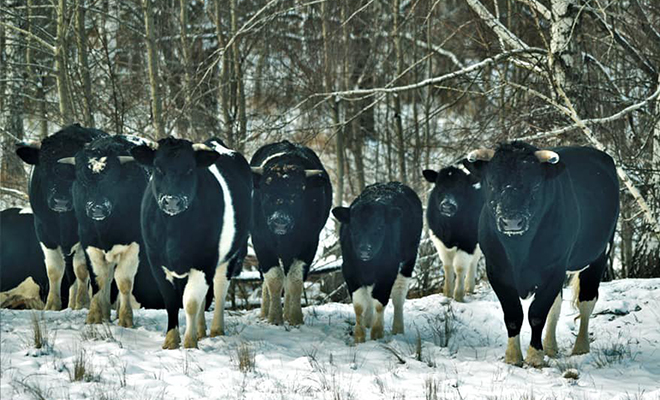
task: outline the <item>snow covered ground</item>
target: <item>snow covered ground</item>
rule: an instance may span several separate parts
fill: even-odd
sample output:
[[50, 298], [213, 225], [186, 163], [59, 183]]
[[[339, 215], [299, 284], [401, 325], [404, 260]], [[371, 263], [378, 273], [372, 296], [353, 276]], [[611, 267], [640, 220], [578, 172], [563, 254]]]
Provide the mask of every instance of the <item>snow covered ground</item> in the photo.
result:
[[[354, 346], [351, 334], [354, 315], [350, 305], [336, 303], [304, 308], [305, 325], [299, 328], [269, 325], [259, 320], [257, 310], [228, 313], [229, 328], [227, 337], [201, 339], [199, 349], [166, 351], [161, 349], [166, 327], [166, 311], [138, 310], [135, 315], [136, 329], [126, 329], [115, 326], [84, 326], [85, 311], [42, 312], [0, 310], [0, 395], [1, 399], [277, 399], [531, 399], [660, 399], [660, 279], [646, 280], [624, 280], [603, 284], [591, 325], [592, 353], [582, 356], [569, 356], [577, 331], [576, 311], [569, 305], [572, 295], [567, 288], [557, 332], [561, 356], [542, 369], [512, 367], [503, 363], [506, 335], [498, 302], [487, 284], [480, 285], [476, 295], [468, 297], [465, 304], [447, 301], [441, 294], [407, 301], [405, 307], [406, 333]], [[43, 317], [48, 344], [39, 350], [34, 348], [32, 320]], [[386, 332], [391, 328], [392, 308], [389, 304], [386, 314]], [[530, 332], [526, 324], [521, 337], [526, 350]], [[186, 318], [180, 313], [180, 323], [183, 330]], [[206, 317], [209, 324], [213, 313], [207, 312]]]

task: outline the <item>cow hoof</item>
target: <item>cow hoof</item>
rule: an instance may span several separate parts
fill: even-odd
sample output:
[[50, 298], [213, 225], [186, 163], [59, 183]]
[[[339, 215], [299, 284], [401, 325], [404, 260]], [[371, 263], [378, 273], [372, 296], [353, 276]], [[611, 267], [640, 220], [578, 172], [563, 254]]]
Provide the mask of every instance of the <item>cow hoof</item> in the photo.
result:
[[198, 342], [197, 338], [194, 338], [190, 336], [185, 336], [184, 339], [184, 348], [198, 348]]
[[462, 294], [455, 294], [454, 296], [454, 300], [458, 302], [464, 302], [464, 295]]
[[365, 333], [364, 328], [358, 325], [356, 325], [354, 331], [354, 339], [355, 343], [364, 343], [365, 341]]
[[531, 345], [528, 349], [527, 354], [525, 359], [525, 363], [535, 368], [542, 368], [548, 366], [544, 359], [544, 351], [533, 348]]
[[222, 329], [211, 329], [210, 334], [211, 337], [224, 336], [225, 334], [224, 330]]
[[46, 302], [45, 310], [60, 311], [62, 307], [61, 300], [54, 296], [49, 295], [47, 299], [47, 304]]
[[168, 331], [163, 345], [162, 348], [171, 350], [180, 348], [180, 337], [179, 332], [177, 328], [175, 328]]
[[282, 315], [277, 316], [269, 315], [268, 320], [269, 323], [275, 325], [282, 325], [283, 321]]
[[543, 346], [546, 355], [549, 357], [553, 358], [557, 357], [558, 353], [558, 347], [556, 343], [552, 343], [544, 341]]
[[120, 318], [118, 323], [119, 325], [120, 326], [126, 328], [132, 328], [133, 326], [133, 322], [132, 317], [130, 318]]
[[404, 334], [405, 332], [404, 325], [402, 324], [393, 324], [392, 330], [392, 334], [394, 335], [399, 334]]
[[511, 365], [518, 366], [522, 366], [523, 362], [522, 354], [518, 346], [509, 345], [505, 353], [505, 363]]
[[578, 342], [576, 342], [572, 352], [572, 355], [581, 355], [586, 354], [590, 352], [590, 347], [588, 341], [586, 344], [582, 344]]
[[296, 326], [305, 324], [304, 323], [304, 321], [302, 311], [298, 312], [290, 312], [287, 321], [290, 325]]
[[379, 328], [377, 327], [373, 328], [372, 328], [370, 332], [370, 336], [371, 340], [376, 340], [380, 339], [384, 337], [384, 331], [382, 327]]

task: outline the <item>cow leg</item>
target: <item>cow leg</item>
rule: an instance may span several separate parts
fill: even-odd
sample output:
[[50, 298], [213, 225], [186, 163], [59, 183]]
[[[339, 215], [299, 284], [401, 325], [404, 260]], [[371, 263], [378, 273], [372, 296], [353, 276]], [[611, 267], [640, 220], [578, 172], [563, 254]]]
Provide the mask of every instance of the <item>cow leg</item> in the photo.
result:
[[[392, 334], [401, 334], [405, 332], [403, 313], [403, 307], [407, 294], [409, 286], [409, 278], [399, 273], [393, 286], [391, 296], [394, 308], [394, 312], [392, 330]], [[378, 303], [375, 308], [378, 309]]]
[[266, 284], [265, 279], [262, 285], [262, 298], [261, 303], [260, 318], [265, 319], [268, 317], [268, 313], [270, 309], [270, 296], [267, 283]]
[[188, 280], [185, 287], [183, 295], [183, 304], [186, 315], [186, 329], [184, 337], [184, 348], [197, 348], [198, 340], [197, 332], [198, 318], [200, 313], [200, 309], [203, 305], [209, 286], [206, 281], [205, 273], [195, 269], [191, 269], [188, 275]]
[[443, 265], [444, 273], [444, 277], [443, 296], [451, 298], [454, 292], [455, 276], [453, 266], [453, 260], [455, 252], [447, 248], [441, 240], [434, 235], [432, 231], [429, 231], [430, 238], [436, 248]]
[[352, 293], [352, 300], [356, 318], [356, 322], [354, 330], [354, 339], [355, 343], [363, 343], [366, 337], [365, 330], [365, 315], [373, 315], [373, 301], [371, 295], [373, 287], [371, 286], [368, 287], [364, 286]]
[[133, 326], [133, 314], [131, 297], [135, 278], [139, 264], [139, 258], [140, 246], [135, 242], [130, 245], [122, 248], [115, 271], [114, 276], [119, 292], [120, 305], [119, 310], [119, 325], [128, 328]]
[[375, 340], [380, 339], [384, 337], [384, 312], [385, 306], [378, 300], [374, 299], [373, 302], [375, 305], [375, 318], [371, 328], [370, 334], [371, 340]]
[[198, 339], [202, 339], [202, 338], [206, 337], [206, 322], [205, 317], [206, 301], [206, 297], [202, 302], [197, 319], [197, 333]]
[[227, 277], [227, 271], [228, 263], [223, 261], [216, 269], [213, 280], [213, 287], [215, 306], [211, 329], [210, 333], [211, 337], [221, 336], [225, 334], [224, 314], [225, 302], [228, 289], [231, 281]]
[[76, 279], [74, 292], [72, 294], [73, 296], [72, 309], [80, 309], [89, 307], [89, 273], [86, 263], [84, 250], [79, 242], [73, 248], [73, 269]]
[[577, 304], [580, 316], [580, 325], [578, 335], [572, 353], [574, 355], [586, 354], [590, 351], [589, 332], [589, 320], [598, 298], [598, 290], [601, 279], [607, 263], [607, 253], [603, 253], [600, 257], [587, 268], [579, 273], [574, 284], [575, 291], [574, 300]]
[[476, 275], [478, 262], [481, 256], [481, 252], [479, 246], [477, 245], [471, 258], [469, 266], [467, 271], [467, 275], [465, 285], [465, 291], [469, 294], [473, 294], [475, 289], [476, 281]]
[[300, 260], [294, 260], [286, 276], [285, 299], [285, 304], [284, 319], [291, 325], [300, 325], [304, 324], [301, 302], [303, 287], [303, 278], [304, 262]]
[[273, 266], [264, 275], [264, 279], [265, 283], [268, 287], [268, 291], [270, 296], [270, 307], [268, 313], [268, 322], [272, 324], [278, 325], [282, 324], [283, 318], [281, 299], [284, 279], [284, 273], [282, 267], [278, 266]]
[[465, 290], [466, 284], [466, 273], [469, 271], [472, 260], [472, 256], [469, 254], [461, 250], [457, 250], [455, 255], [453, 259], [453, 268], [455, 272], [456, 276], [455, 284], [454, 288], [453, 297], [456, 301], [460, 302], [464, 301]]
[[62, 306], [61, 295], [61, 284], [65, 268], [65, 261], [60, 246], [55, 249], [50, 249], [41, 244], [44, 255], [44, 261], [47, 271], [49, 282], [49, 291], [45, 308], [47, 310], [61, 310]]
[[[162, 348], [165, 349], [178, 349], [181, 341], [178, 326], [178, 316], [180, 304], [180, 293], [174, 285], [174, 281], [168, 281], [162, 267], [152, 267], [152, 273], [157, 284], [160, 292], [164, 301], [167, 312], [168, 320], [168, 324], [166, 336]], [[150, 264], [161, 266], [164, 264], [158, 260], [154, 260], [150, 255]]]
[[543, 347], [547, 356], [551, 357], [557, 357], [558, 349], [556, 338], [556, 327], [560, 315], [562, 302], [562, 293], [560, 289], [560, 293], [557, 295], [548, 315], [546, 326], [546, 331], [543, 343]]
[[528, 318], [532, 332], [530, 345], [528, 349], [525, 361], [528, 365], [538, 368], [545, 366], [544, 355], [542, 343], [542, 332], [547, 318], [551, 308], [560, 294], [565, 276], [563, 268], [560, 272], [548, 277], [543, 286], [537, 289], [534, 300], [530, 306]]
[[110, 320], [110, 287], [112, 282], [113, 272], [113, 264], [107, 262], [105, 252], [102, 250], [91, 246], [86, 249], [94, 273], [96, 277], [96, 281], [98, 286], [98, 291], [93, 295], [86, 321], [87, 324], [101, 323]]
[[[496, 275], [498, 271], [493, 272], [489, 267], [488, 272], [489, 279], [502, 307], [504, 316], [504, 320], [508, 336], [507, 348], [505, 354], [505, 362], [512, 365], [521, 366], [523, 361], [519, 335], [522, 326], [523, 318], [523, 312], [521, 303], [516, 290], [513, 286], [495, 278], [503, 278]], [[510, 278], [510, 282], [513, 282], [513, 277], [507, 274]]]

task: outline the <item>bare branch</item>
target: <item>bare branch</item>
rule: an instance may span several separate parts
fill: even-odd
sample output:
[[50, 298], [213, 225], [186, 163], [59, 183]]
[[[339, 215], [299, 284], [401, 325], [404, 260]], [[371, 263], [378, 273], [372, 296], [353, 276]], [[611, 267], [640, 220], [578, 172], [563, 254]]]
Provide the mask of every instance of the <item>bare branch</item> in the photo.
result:
[[472, 9], [493, 31], [500, 39], [514, 49], [528, 49], [529, 47], [526, 43], [511, 32], [494, 17], [486, 7], [481, 4], [479, 0], [465, 0]]
[[531, 9], [539, 14], [548, 21], [551, 21], [552, 16], [550, 10], [544, 6], [544, 5], [537, 1], [533, 0], [517, 0], [517, 1], [526, 5], [530, 7]]

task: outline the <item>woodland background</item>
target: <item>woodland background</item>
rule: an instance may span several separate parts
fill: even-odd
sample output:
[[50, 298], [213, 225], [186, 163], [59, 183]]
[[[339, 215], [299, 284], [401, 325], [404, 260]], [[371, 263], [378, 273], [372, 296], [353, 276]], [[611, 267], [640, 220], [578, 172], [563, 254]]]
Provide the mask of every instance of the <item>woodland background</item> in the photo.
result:
[[[28, 170], [13, 153], [16, 141], [40, 139], [74, 121], [115, 134], [136, 134], [155, 139], [170, 135], [199, 141], [217, 135], [249, 158], [260, 145], [283, 139], [301, 142], [313, 148], [321, 157], [332, 178], [336, 205], [349, 203], [367, 185], [378, 181], [399, 180], [413, 187], [425, 202], [429, 186], [421, 175], [422, 168], [438, 169], [461, 159], [469, 150], [521, 138], [539, 147], [580, 144], [605, 149], [619, 166], [622, 211], [609, 278], [660, 277], [660, 3], [656, 0], [212, 0], [119, 1], [111, 0], [0, 0], [0, 66], [1, 198], [3, 206], [26, 204]], [[430, 243], [422, 244], [418, 280], [424, 280], [436, 258]], [[431, 289], [421, 281], [421, 293]]]

